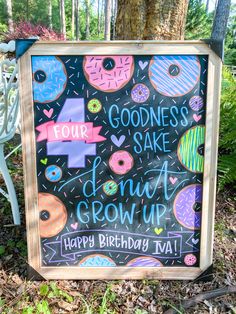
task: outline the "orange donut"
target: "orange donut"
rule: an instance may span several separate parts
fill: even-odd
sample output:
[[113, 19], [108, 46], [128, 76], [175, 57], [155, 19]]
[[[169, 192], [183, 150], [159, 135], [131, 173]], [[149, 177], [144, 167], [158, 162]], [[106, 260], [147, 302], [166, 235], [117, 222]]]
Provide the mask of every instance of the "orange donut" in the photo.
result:
[[67, 219], [67, 212], [66, 208], [59, 198], [51, 194], [47, 193], [39, 193], [38, 196], [38, 207], [40, 219], [39, 228], [40, 232], [40, 236], [43, 238], [52, 237], [58, 234], [64, 227], [66, 223]]

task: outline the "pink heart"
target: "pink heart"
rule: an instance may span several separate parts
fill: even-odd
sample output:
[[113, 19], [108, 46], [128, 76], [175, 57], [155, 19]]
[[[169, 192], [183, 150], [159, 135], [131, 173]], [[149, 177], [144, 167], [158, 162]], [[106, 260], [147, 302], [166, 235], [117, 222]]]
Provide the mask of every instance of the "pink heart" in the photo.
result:
[[196, 122], [198, 122], [202, 117], [202, 115], [193, 114], [193, 117]]
[[169, 179], [171, 183], [172, 184], [176, 184], [174, 183], [178, 180], [177, 177], [170, 177]]
[[76, 223], [72, 224], [71, 223], [71, 228], [75, 230], [77, 229], [78, 225], [77, 221]]
[[49, 110], [44, 109], [43, 112], [48, 118], [52, 118], [50, 117], [52, 116], [54, 109], [52, 108]]

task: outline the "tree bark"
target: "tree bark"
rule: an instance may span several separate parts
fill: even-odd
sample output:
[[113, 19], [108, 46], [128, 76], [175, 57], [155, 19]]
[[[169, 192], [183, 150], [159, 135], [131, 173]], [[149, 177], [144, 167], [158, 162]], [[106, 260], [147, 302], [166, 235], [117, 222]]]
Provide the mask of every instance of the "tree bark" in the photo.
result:
[[110, 33], [111, 17], [111, 0], [106, 0], [105, 9], [105, 37], [104, 35], [105, 39], [106, 40], [110, 40], [110, 35], [111, 31]]
[[143, 39], [143, 35], [146, 21], [146, 0], [118, 0], [117, 14], [116, 23], [116, 39], [124, 40], [127, 39]]
[[7, 13], [8, 27], [10, 32], [13, 32], [14, 30], [13, 24], [12, 13], [12, 1], [10, 0], [6, 0]]
[[49, 28], [52, 29], [52, 4], [51, 0], [48, 0], [48, 16], [49, 24]]
[[115, 37], [115, 30], [116, 24], [117, 8], [117, 0], [113, 0], [112, 20], [112, 38], [114, 41]]
[[214, 19], [212, 32], [211, 37], [212, 39], [221, 41], [225, 39], [226, 34], [227, 30], [227, 24], [229, 16], [230, 10], [231, 0], [218, 0], [216, 11]]
[[179, 40], [184, 39], [185, 26], [188, 4], [188, 0], [128, 0], [118, 0], [118, 11], [116, 21], [116, 39], [131, 39], [168, 40]]
[[74, 39], [74, 26], [75, 20], [74, 22], [75, 8], [75, 2], [76, 1], [72, 0], [72, 11], [71, 26], [71, 37], [73, 41]]
[[29, 0], [27, 0], [26, 3], [26, 12], [27, 22], [29, 19]]
[[61, 19], [61, 5], [60, 0], [57, 0], [59, 11], [59, 15], [60, 27], [60, 31], [62, 34], [62, 30]]
[[90, 2], [89, 0], [85, 0], [86, 10], [86, 40], [88, 40], [90, 36], [90, 14], [89, 10]]
[[78, 41], [80, 37], [79, 22], [79, 0], [75, 0], [75, 20], [76, 36], [76, 41]]
[[61, 14], [61, 29], [65, 39], [66, 39], [66, 29], [65, 14], [65, 7], [64, 0], [60, 0]]
[[100, 32], [103, 33], [104, 33], [104, 20], [105, 4], [105, 0], [102, 0], [101, 4], [100, 19]]
[[100, 0], [98, 0], [98, 15], [97, 16], [98, 22], [97, 26], [98, 24], [97, 31], [99, 37], [101, 29], [100, 18]]

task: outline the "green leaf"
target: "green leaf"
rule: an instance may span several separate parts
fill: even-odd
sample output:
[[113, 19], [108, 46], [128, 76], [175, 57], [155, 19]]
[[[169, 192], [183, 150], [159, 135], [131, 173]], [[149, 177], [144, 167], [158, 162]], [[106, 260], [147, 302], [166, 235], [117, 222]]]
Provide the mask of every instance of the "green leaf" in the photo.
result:
[[59, 296], [60, 295], [60, 291], [57, 286], [56, 283], [52, 282], [50, 283], [50, 287], [54, 295], [55, 296]]
[[50, 298], [52, 298], [56, 297], [55, 294], [51, 291], [49, 292], [47, 297]]
[[44, 300], [38, 303], [37, 304], [36, 306], [37, 310], [37, 314], [51, 314], [51, 312], [49, 308], [48, 302]]
[[66, 299], [69, 303], [72, 303], [73, 301], [73, 297], [66, 292], [61, 290], [60, 291], [60, 295]]
[[22, 314], [33, 314], [34, 310], [34, 308], [30, 306], [28, 307], [23, 309]]
[[0, 297], [0, 307], [3, 307], [4, 303], [5, 305], [5, 300]]
[[135, 314], [148, 314], [148, 312], [146, 310], [136, 309]]
[[1, 245], [0, 246], [0, 255], [3, 255], [5, 252], [5, 246]]
[[50, 314], [51, 313], [49, 307], [48, 302], [44, 300], [43, 299], [42, 304], [43, 314]]
[[47, 284], [42, 284], [40, 287], [40, 295], [42, 296], [46, 296], [48, 294], [49, 290], [49, 288]]

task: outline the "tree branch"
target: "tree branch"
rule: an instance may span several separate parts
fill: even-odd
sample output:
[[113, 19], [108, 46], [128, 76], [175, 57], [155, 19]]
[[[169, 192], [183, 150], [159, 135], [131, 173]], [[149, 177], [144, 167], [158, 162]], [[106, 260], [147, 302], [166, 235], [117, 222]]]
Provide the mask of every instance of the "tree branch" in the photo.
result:
[[[196, 305], [196, 304], [209, 299], [214, 298], [228, 294], [236, 293], [236, 286], [227, 286], [229, 287], [225, 287], [209, 291], [201, 293], [189, 299], [182, 301], [180, 305], [179, 309], [187, 309], [191, 307]], [[171, 308], [164, 312], [164, 314], [174, 314], [178, 313], [178, 309], [177, 308], [175, 309]]]

